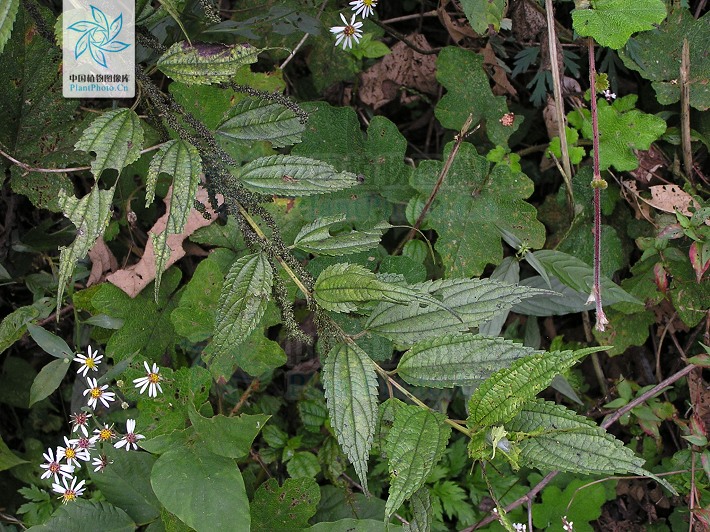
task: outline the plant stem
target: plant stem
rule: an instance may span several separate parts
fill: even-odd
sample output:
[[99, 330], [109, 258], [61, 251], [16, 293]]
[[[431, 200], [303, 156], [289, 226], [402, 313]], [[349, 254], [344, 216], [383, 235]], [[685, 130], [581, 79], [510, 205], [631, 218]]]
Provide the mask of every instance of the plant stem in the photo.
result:
[[690, 68], [689, 45], [687, 37], [684, 37], [683, 41], [681, 59], [679, 82], [680, 86], [681, 124], [681, 140], [683, 163], [687, 178], [692, 181], [693, 162], [691, 140], [690, 115]]

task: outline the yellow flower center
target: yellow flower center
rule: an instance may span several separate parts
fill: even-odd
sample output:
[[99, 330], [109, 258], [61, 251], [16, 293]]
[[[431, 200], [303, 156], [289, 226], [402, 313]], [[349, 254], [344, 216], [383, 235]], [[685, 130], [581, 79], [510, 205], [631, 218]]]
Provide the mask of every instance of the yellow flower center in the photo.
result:
[[350, 25], [345, 26], [345, 27], [343, 32], [345, 36], [350, 36], [354, 35], [356, 30], [354, 26]]
[[96, 364], [94, 358], [88, 357], [84, 362], [85, 366], [86, 366], [91, 369], [95, 369], [96, 368]]
[[71, 459], [76, 457], [76, 453], [74, 449], [70, 448], [68, 448], [65, 450], [65, 454], [66, 458]]
[[149, 383], [156, 384], [160, 381], [160, 377], [159, 374], [155, 373], [149, 373], [148, 376]]
[[97, 388], [92, 388], [90, 394], [92, 398], [98, 399], [102, 395], [102, 391], [100, 388], [96, 387]]
[[99, 432], [99, 439], [102, 441], [107, 441], [111, 439], [112, 434], [110, 430], [105, 428]]
[[64, 503], [72, 501], [76, 499], [76, 494], [74, 490], [66, 490], [63, 496]]
[[376, 5], [376, 0], [363, 0], [363, 4], [368, 7], [372, 7], [375, 3]]

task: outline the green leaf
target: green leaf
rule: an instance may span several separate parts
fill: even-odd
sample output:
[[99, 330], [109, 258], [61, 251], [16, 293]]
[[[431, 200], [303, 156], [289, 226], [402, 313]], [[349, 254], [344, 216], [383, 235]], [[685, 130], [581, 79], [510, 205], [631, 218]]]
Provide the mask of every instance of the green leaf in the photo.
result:
[[190, 420], [196, 432], [201, 439], [205, 448], [216, 455], [231, 458], [242, 458], [248, 455], [254, 440], [271, 416], [262, 414], [254, 415], [241, 414], [237, 417], [228, 417], [220, 415], [209, 418], [202, 417], [191, 404], [189, 410]]
[[67, 358], [62, 358], [51, 362], [42, 368], [32, 384], [30, 392], [30, 398], [29, 405], [30, 407], [37, 402], [51, 395], [60, 385], [70, 366], [71, 359]]
[[488, 337], [467, 333], [458, 335], [443, 336], [417, 343], [403, 355], [397, 367], [397, 374], [409, 384], [434, 388], [450, 388], [456, 386], [472, 386], [489, 377], [492, 373], [508, 366], [515, 360], [536, 352], [534, 349], [499, 338]]
[[706, 54], [707, 44], [710, 40], [710, 12], [696, 20], [688, 9], [675, 9], [658, 28], [642, 33], [629, 40], [626, 47], [619, 50], [619, 56], [626, 67], [638, 71], [643, 78], [651, 81], [659, 103], [663, 105], [670, 105], [680, 101], [681, 85], [678, 81], [681, 59], [683, 40], [687, 38], [689, 45], [690, 70], [689, 75], [689, 104], [702, 112], [710, 107], [710, 85], [706, 82], [710, 76], [710, 64], [707, 60]]
[[92, 501], [79, 498], [69, 504], [61, 505], [47, 523], [29, 528], [27, 532], [92, 532], [98, 530], [110, 532], [135, 532], [136, 524], [125, 511], [104, 501]]
[[27, 463], [27, 461], [20, 458], [11, 451], [0, 436], [0, 471], [3, 471], [24, 463]]
[[645, 460], [637, 456], [621, 442], [590, 420], [562, 406], [538, 398], [527, 402], [515, 417], [506, 424], [506, 429], [529, 434], [518, 443], [522, 457], [531, 465], [543, 470], [557, 470], [577, 473], [607, 475], [620, 474], [636, 474], [653, 478], [672, 492], [676, 492], [665, 480], [659, 479], [643, 468]]
[[315, 454], [307, 451], [301, 451], [295, 453], [288, 461], [286, 465], [287, 472], [291, 478], [314, 478], [321, 472], [321, 468], [318, 459]]
[[[541, 492], [541, 502], [534, 504], [532, 509], [533, 523], [537, 529], [555, 532], [564, 532], [560, 518], [564, 516], [573, 523], [575, 532], [593, 532], [595, 529], [592, 522], [597, 520], [601, 515], [603, 506], [606, 501], [616, 499], [615, 492], [615, 482], [607, 482], [590, 485], [590, 481], [583, 479], [578, 479], [570, 481], [562, 491], [558, 485], [549, 485]], [[585, 496], [578, 497], [582, 489]]]
[[224, 277], [219, 265], [210, 255], [207, 259], [201, 261], [198, 265], [189, 282], [183, 291], [177, 306], [171, 313], [170, 318], [176, 333], [186, 338], [191, 342], [196, 343], [206, 340], [213, 334], [217, 307]]
[[573, 28], [581, 36], [591, 36], [601, 45], [616, 49], [623, 47], [634, 32], [654, 29], [655, 25], [660, 24], [666, 16], [666, 8], [663, 0], [648, 0], [641, 2], [634, 0], [592, 0], [590, 9], [576, 9], [572, 11]]
[[241, 473], [233, 459], [218, 456], [199, 446], [194, 448], [182, 447], [171, 449], [159, 457], [151, 472], [151, 481], [155, 494], [165, 508], [198, 532], [212, 532], [216, 530], [250, 530], [249, 503]]
[[331, 256], [339, 256], [368, 250], [378, 246], [383, 234], [392, 226], [384, 221], [370, 228], [364, 228], [359, 230], [341, 231], [331, 235], [332, 227], [345, 221], [345, 215], [320, 218], [302, 228], [294, 240], [294, 247], [310, 253]]
[[523, 120], [517, 115], [512, 126], [503, 126], [500, 120], [508, 111], [505, 96], [494, 96], [491, 90], [488, 76], [483, 65], [483, 57], [471, 51], [455, 47], [444, 47], [438, 55], [436, 78], [448, 91], [438, 103], [435, 110], [436, 117], [444, 127], [459, 131], [471, 113], [473, 117], [473, 125], [484, 122], [487, 135], [494, 145], [507, 146], [508, 137], [517, 130]]
[[[221, 293], [215, 321], [215, 330], [212, 344], [214, 350], [211, 355], [211, 360], [215, 357], [219, 358], [232, 347], [243, 343], [256, 328], [264, 314], [271, 292], [273, 280], [273, 273], [272, 268], [265, 254], [261, 252], [241, 257], [231, 267], [224, 282]], [[209, 367], [211, 362], [205, 360]]]
[[4, 317], [0, 325], [0, 353], [2, 353], [16, 342], [22, 338], [26, 330], [26, 324], [39, 316], [39, 310], [33, 306], [28, 305], [21, 307]]
[[191, 85], [205, 85], [230, 81], [235, 75], [237, 70], [244, 65], [255, 63], [259, 55], [264, 49], [256, 48], [248, 44], [241, 44], [227, 45], [216, 43], [203, 43], [192, 45], [184, 41], [173, 44], [158, 60], [156, 65], [165, 74], [176, 81]]
[[[537, 219], [536, 208], [523, 200], [532, 194], [534, 186], [531, 180], [522, 172], [513, 172], [508, 165], [497, 164], [492, 168], [486, 158], [479, 155], [472, 144], [463, 143], [440, 189], [427, 218], [430, 227], [436, 230], [439, 236], [435, 246], [441, 255], [448, 277], [468, 277], [481, 274], [488, 263], [499, 264], [503, 258], [503, 249], [500, 230], [504, 229], [532, 248], [542, 248], [545, 240], [545, 228]], [[427, 160], [419, 165], [412, 177], [412, 186], [427, 197], [434, 187], [442, 168], [442, 162]], [[444, 150], [445, 160], [453, 147], [451, 142]]]
[[100, 491], [107, 501], [126, 511], [131, 518], [138, 524], [146, 524], [159, 517], [161, 505], [154, 493], [150, 483], [150, 472], [156, 460], [154, 456], [148, 453], [126, 452], [121, 449], [116, 449], [111, 446], [104, 446], [103, 451], [112, 463], [100, 472], [94, 472], [92, 467], [89, 472], [92, 482]]
[[332, 166], [325, 162], [313, 159], [288, 155], [275, 155], [267, 157], [262, 157], [246, 164], [235, 173], [247, 189], [264, 194], [268, 194], [288, 196], [306, 196], [314, 194], [321, 194], [346, 189], [358, 184], [355, 173], [347, 172], [339, 172]]
[[225, 120], [221, 122], [215, 131], [231, 140], [243, 141], [247, 143], [258, 140], [269, 140], [274, 148], [284, 147], [300, 142], [305, 126], [293, 111], [282, 104], [265, 100], [261, 98], [246, 98], [229, 109]]
[[309, 527], [308, 520], [315, 514], [318, 503], [321, 498], [319, 487], [313, 478], [289, 478], [285, 479], [283, 486], [279, 487], [278, 480], [271, 478], [259, 486], [255, 493], [251, 505], [251, 514], [253, 530], [295, 530]]
[[20, 4], [19, 0], [8, 0], [4, 6], [0, 6], [0, 54], [2, 53], [7, 42], [10, 38], [13, 26]]
[[412, 514], [412, 518], [409, 523], [409, 530], [412, 532], [426, 532], [432, 529], [433, 521], [433, 512], [431, 495], [429, 489], [425, 486], [423, 486], [412, 495], [410, 499], [410, 505]]
[[341, 447], [354, 467], [365, 492], [368, 493], [367, 482], [367, 463], [374, 436], [378, 413], [377, 379], [373, 363], [366, 353], [356, 345], [348, 344], [338, 344], [330, 351], [323, 367], [322, 376], [331, 424]]
[[61, 305], [63, 293], [66, 285], [71, 279], [77, 262], [85, 257], [98, 238], [102, 236], [108, 224], [111, 213], [113, 196], [115, 191], [115, 186], [107, 190], [100, 190], [96, 182], [89, 193], [80, 199], [67, 195], [63, 189], [59, 194], [59, 204], [64, 214], [77, 227], [77, 236], [70, 246], [59, 246], [60, 258], [57, 303]]
[[591, 353], [601, 351], [605, 347], [591, 347], [575, 351], [569, 350], [534, 354], [513, 362], [510, 367], [498, 371], [476, 389], [469, 400], [469, 415], [466, 426], [474, 430], [507, 422], [519, 412], [524, 404], [550, 385], [554, 377], [574, 365], [578, 360]]
[[357, 264], [339, 263], [328, 267], [318, 276], [313, 289], [313, 295], [318, 304], [328, 310], [339, 312], [351, 312], [357, 310], [359, 304], [369, 301], [382, 301], [404, 305], [415, 301], [419, 304], [431, 304], [445, 308], [440, 302], [428, 294], [420, 292], [392, 283], [379, 280], [376, 275], [366, 268]]
[[461, 6], [473, 30], [481, 36], [487, 33], [489, 26], [496, 32], [500, 30], [500, 24], [505, 12], [507, 5], [506, 0], [461, 0]]
[[333, 522], [320, 522], [305, 530], [309, 532], [394, 532], [402, 530], [402, 526], [394, 525], [379, 520], [369, 519], [348, 518]]
[[64, 359], [66, 358], [73, 359], [74, 354], [73, 350], [69, 347], [63, 339], [41, 327], [28, 322], [27, 329], [30, 335], [37, 344], [47, 353], [57, 358]]
[[108, 168], [116, 169], [120, 173], [125, 167], [139, 159], [144, 139], [143, 129], [138, 116], [132, 109], [124, 108], [106, 112], [91, 122], [75, 145], [76, 149], [89, 153], [95, 151], [96, 157], [91, 164], [92, 172], [96, 180], [100, 178], [102, 171]]
[[410, 287], [420, 293], [427, 293], [441, 299], [443, 305], [457, 314], [459, 319], [449, 311], [431, 306], [423, 307], [416, 301], [403, 305], [384, 302], [379, 304], [371, 314], [365, 326], [366, 330], [388, 338], [402, 346], [410, 346], [419, 341], [455, 332], [464, 332], [487, 321], [499, 313], [504, 312], [523, 299], [538, 295], [545, 296], [548, 291], [519, 286], [509, 285], [487, 279], [454, 279], [450, 280], [428, 281]]
[[385, 511], [387, 519], [397, 511], [403, 502], [413, 495], [424, 483], [427, 477], [443, 454], [450, 436], [451, 429], [445, 422], [445, 416], [418, 406], [402, 405], [395, 410], [394, 422], [386, 439], [386, 450], [388, 457], [388, 467], [391, 477], [390, 489]]

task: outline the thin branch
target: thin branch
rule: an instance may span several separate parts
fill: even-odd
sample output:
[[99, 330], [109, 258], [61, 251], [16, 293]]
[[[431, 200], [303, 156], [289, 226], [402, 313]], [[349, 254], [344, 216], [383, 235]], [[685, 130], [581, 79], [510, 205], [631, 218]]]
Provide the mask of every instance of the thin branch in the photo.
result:
[[240, 398], [236, 405], [234, 406], [230, 412], [229, 417], [234, 416], [241, 408], [246, 402], [253, 393], [259, 390], [260, 385], [260, 381], [258, 378], [254, 378]]
[[384, 24], [390, 24], [410, 20], [419, 19], [422, 17], [434, 17], [438, 16], [437, 10], [433, 10], [423, 13], [419, 13], [401, 16], [381, 21]]
[[[283, 70], [294, 57], [299, 50], [303, 45], [307, 39], [309, 35], [308, 33], [305, 33], [303, 37], [279, 67], [280, 70]], [[318, 13], [316, 17], [318, 19], [320, 19], [328, 0], [324, 0], [321, 5]]]
[[681, 141], [683, 162], [687, 178], [692, 181], [693, 177], [693, 162], [691, 140], [690, 115], [690, 66], [689, 43], [686, 36], [683, 40], [679, 80], [680, 88], [681, 124]]
[[437, 48], [428, 50], [423, 49], [413, 43], [402, 34], [394, 30], [385, 24], [373, 18], [369, 19], [375, 24], [383, 29], [392, 36], [399, 40], [414, 51], [423, 55], [429, 55], [438, 54], [441, 48]]

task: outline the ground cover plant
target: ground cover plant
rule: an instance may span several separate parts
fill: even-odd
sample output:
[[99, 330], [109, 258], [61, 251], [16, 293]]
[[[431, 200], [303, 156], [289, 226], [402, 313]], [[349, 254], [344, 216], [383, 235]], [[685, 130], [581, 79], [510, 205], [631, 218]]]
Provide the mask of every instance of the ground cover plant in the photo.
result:
[[[706, 372], [710, 353], [710, 182], [706, 173], [710, 133], [707, 43], [710, 33], [706, 2], [481, 0], [312, 2], [308, 1], [136, 0], [136, 97], [131, 99], [69, 99], [62, 97], [61, 1], [9, 0], [0, 5], [0, 153], [3, 176], [0, 225], [0, 521], [1, 530], [509, 530], [706, 530], [710, 528], [710, 397]], [[117, 20], [84, 24], [86, 51], [100, 61], [127, 44], [117, 40]]]

